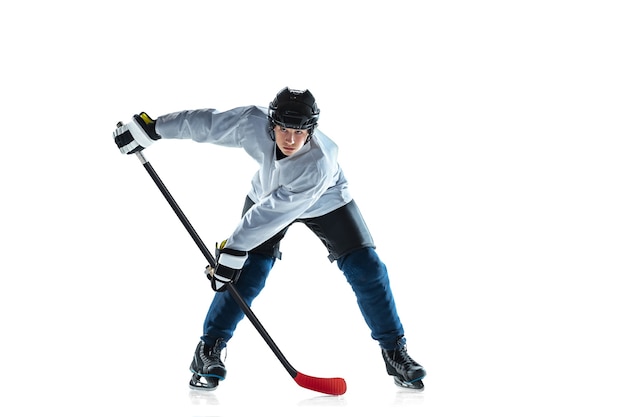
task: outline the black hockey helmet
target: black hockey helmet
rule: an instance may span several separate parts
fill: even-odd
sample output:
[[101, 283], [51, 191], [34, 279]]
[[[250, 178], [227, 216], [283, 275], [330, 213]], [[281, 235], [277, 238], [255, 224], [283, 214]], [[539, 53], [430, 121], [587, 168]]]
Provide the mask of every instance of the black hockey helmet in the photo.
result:
[[317, 124], [320, 112], [316, 104], [314, 96], [309, 90], [296, 90], [286, 87], [279, 91], [269, 106], [268, 117], [272, 126], [277, 125], [287, 128], [306, 130], [312, 133]]

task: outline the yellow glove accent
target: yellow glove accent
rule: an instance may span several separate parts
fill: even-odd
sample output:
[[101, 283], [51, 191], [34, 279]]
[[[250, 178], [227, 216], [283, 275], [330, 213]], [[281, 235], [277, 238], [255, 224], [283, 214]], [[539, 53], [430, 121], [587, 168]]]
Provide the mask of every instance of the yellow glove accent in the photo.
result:
[[150, 118], [150, 117], [147, 113], [143, 112], [138, 116], [147, 124], [154, 124], [155, 122], [154, 120]]

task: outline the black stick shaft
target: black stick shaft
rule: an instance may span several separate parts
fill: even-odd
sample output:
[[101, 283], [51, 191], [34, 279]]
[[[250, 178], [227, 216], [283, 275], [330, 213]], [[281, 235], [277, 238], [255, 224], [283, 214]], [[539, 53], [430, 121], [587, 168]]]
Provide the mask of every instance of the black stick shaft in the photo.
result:
[[[190, 235], [211, 266], [216, 267], [216, 261], [214, 257], [203, 242], [175, 200], [150, 163], [139, 150], [137, 155], [143, 165]], [[234, 286], [228, 282], [227, 289], [244, 313], [260, 334], [290, 375], [295, 378], [298, 373], [296, 369], [291, 365], [250, 308]]]

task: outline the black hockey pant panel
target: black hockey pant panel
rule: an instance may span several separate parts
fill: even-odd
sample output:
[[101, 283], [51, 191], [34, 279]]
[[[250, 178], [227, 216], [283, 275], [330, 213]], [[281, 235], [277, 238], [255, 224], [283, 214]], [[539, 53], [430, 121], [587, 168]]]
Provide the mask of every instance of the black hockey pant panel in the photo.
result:
[[[304, 224], [322, 241], [329, 253], [328, 259], [332, 262], [339, 258], [360, 248], [369, 247], [375, 248], [375, 244], [355, 201], [353, 200], [347, 204], [324, 215], [318, 217], [295, 220]], [[250, 251], [254, 253], [281, 258], [280, 244], [290, 225], [262, 244]], [[246, 197], [243, 214], [254, 205], [253, 201], [248, 197]]]

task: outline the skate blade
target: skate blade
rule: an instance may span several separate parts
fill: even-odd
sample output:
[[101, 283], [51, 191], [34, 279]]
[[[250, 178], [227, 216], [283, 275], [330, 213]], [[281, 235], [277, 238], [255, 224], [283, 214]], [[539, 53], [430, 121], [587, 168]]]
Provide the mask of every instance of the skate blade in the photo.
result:
[[419, 391], [423, 391], [424, 387], [422, 380], [417, 380], [410, 382], [404, 381], [397, 377], [394, 377], [394, 382], [397, 386], [414, 390]]
[[212, 391], [216, 389], [219, 383], [219, 379], [214, 377], [204, 377], [197, 374], [193, 374], [191, 380], [189, 381], [189, 385], [191, 389], [206, 391]]

